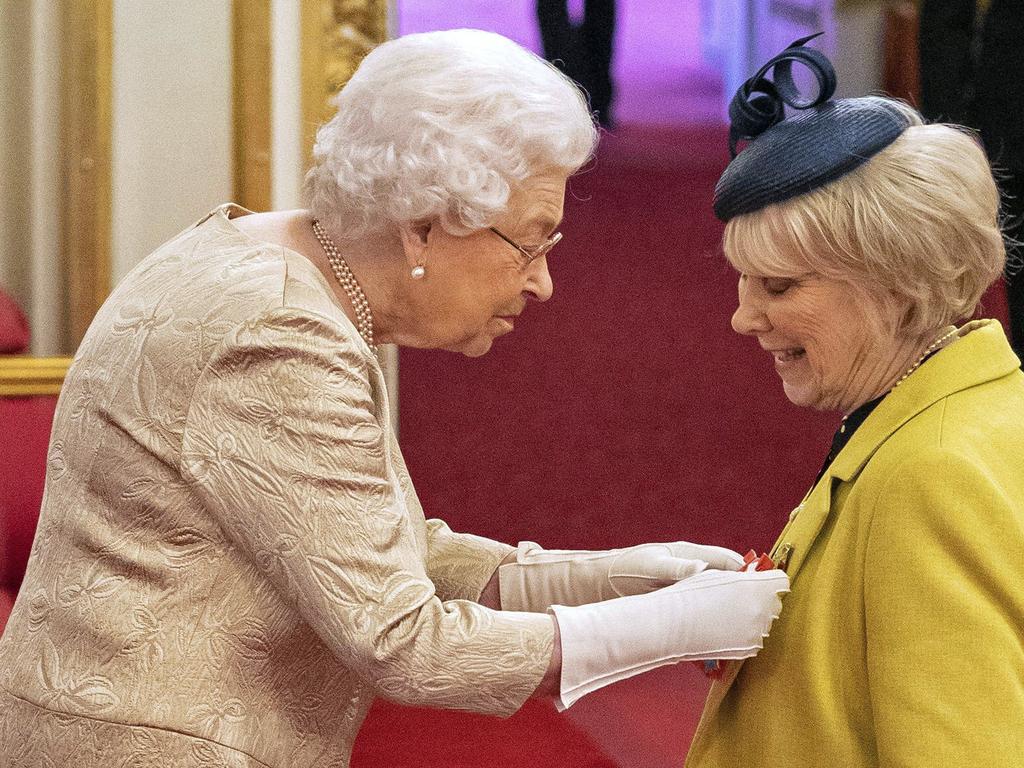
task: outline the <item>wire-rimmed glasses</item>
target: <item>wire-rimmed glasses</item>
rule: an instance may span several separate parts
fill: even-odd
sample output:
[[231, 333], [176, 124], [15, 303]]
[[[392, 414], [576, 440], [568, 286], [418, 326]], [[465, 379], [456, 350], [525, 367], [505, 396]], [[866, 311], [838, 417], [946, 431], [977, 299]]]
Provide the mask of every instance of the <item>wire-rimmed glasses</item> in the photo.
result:
[[488, 229], [525, 256], [528, 264], [536, 259], [546, 255], [562, 238], [562, 232], [556, 232], [549, 237], [545, 242], [535, 248], [530, 249], [522, 246], [510, 238], [493, 226]]

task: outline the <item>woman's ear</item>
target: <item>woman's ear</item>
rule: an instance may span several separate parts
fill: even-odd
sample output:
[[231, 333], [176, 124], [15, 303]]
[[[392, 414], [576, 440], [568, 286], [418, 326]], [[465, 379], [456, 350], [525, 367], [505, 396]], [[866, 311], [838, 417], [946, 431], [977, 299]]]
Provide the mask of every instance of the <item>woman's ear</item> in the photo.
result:
[[411, 268], [424, 265], [429, 250], [433, 224], [427, 220], [420, 222], [414, 222], [400, 227], [400, 235], [407, 264]]

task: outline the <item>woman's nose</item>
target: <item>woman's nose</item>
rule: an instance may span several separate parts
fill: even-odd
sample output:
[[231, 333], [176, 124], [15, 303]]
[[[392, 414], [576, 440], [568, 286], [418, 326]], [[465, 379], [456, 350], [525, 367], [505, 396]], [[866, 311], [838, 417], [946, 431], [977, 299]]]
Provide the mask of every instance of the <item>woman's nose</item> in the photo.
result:
[[770, 330], [770, 323], [760, 303], [751, 296], [748, 288], [741, 283], [739, 289], [739, 304], [732, 316], [731, 323], [733, 330], [737, 333], [744, 335], [754, 335]]
[[541, 302], [546, 301], [553, 295], [553, 283], [548, 268], [546, 256], [541, 256], [530, 264], [525, 292]]

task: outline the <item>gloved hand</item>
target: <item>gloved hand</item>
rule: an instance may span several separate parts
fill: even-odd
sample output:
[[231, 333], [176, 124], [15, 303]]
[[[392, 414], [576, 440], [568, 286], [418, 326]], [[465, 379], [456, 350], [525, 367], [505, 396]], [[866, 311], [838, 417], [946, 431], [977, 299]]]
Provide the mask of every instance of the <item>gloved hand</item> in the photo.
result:
[[559, 625], [562, 661], [558, 710], [564, 710], [581, 697], [601, 687], [654, 668], [686, 660], [739, 659], [755, 656], [781, 608], [780, 595], [789, 591], [789, 579], [781, 569], [757, 572], [707, 571], [654, 592], [572, 607], [555, 605], [550, 608]]
[[503, 610], [534, 612], [545, 612], [550, 605], [574, 606], [653, 591], [694, 575], [708, 568], [736, 571], [743, 566], [744, 560], [739, 554], [724, 548], [680, 542], [660, 544], [647, 544], [620, 549], [601, 551], [563, 550], [545, 550], [533, 542], [520, 542], [514, 561], [499, 567], [500, 601]]

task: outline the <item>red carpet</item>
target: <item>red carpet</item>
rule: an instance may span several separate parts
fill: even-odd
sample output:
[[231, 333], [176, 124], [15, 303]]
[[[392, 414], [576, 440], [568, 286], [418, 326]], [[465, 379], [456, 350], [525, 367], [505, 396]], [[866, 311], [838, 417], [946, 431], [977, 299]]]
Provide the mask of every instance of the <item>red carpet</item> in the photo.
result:
[[[612, 547], [647, 541], [685, 539], [717, 543], [739, 549], [768, 547], [815, 475], [837, 419], [789, 405], [769, 359], [752, 340], [734, 335], [728, 323], [735, 304], [735, 277], [719, 252], [720, 227], [711, 214], [712, 189], [727, 159], [725, 131], [717, 128], [628, 129], [605, 139], [596, 167], [571, 182], [563, 242], [550, 259], [556, 294], [549, 303], [528, 308], [515, 332], [499, 341], [488, 356], [475, 360], [438, 352], [403, 351], [401, 359], [401, 443], [427, 514], [445, 517], [453, 527], [511, 542], [529, 538], [549, 547]], [[563, 716], [539, 705], [508, 721], [379, 706], [361, 738], [355, 768], [407, 766], [680, 766], [707, 687], [699, 676], [674, 668], [614, 686], [585, 699]], [[997, 291], [989, 300], [989, 315], [1005, 316], [1005, 302]]]
[[619, 764], [607, 756], [567, 718], [559, 716], [549, 703], [531, 702], [508, 720], [472, 714], [438, 710], [403, 709], [378, 700], [357, 739], [352, 760], [352, 767], [409, 768], [428, 766], [440, 768], [618, 768]]
[[556, 293], [548, 304], [529, 306], [514, 334], [499, 340], [490, 354], [477, 360], [437, 352], [403, 351], [401, 361], [401, 441], [425, 508], [459, 527], [512, 542], [527, 537], [547, 546], [604, 547], [648, 540], [703, 539], [740, 548], [765, 547], [813, 478], [835, 418], [796, 409], [787, 402], [770, 362], [754, 341], [733, 335], [728, 323], [735, 304], [735, 277], [719, 252], [720, 226], [711, 215], [712, 188], [728, 156], [722, 129], [677, 128], [628, 132], [607, 138], [593, 170], [572, 180], [564, 225], [565, 241], [550, 258]]

